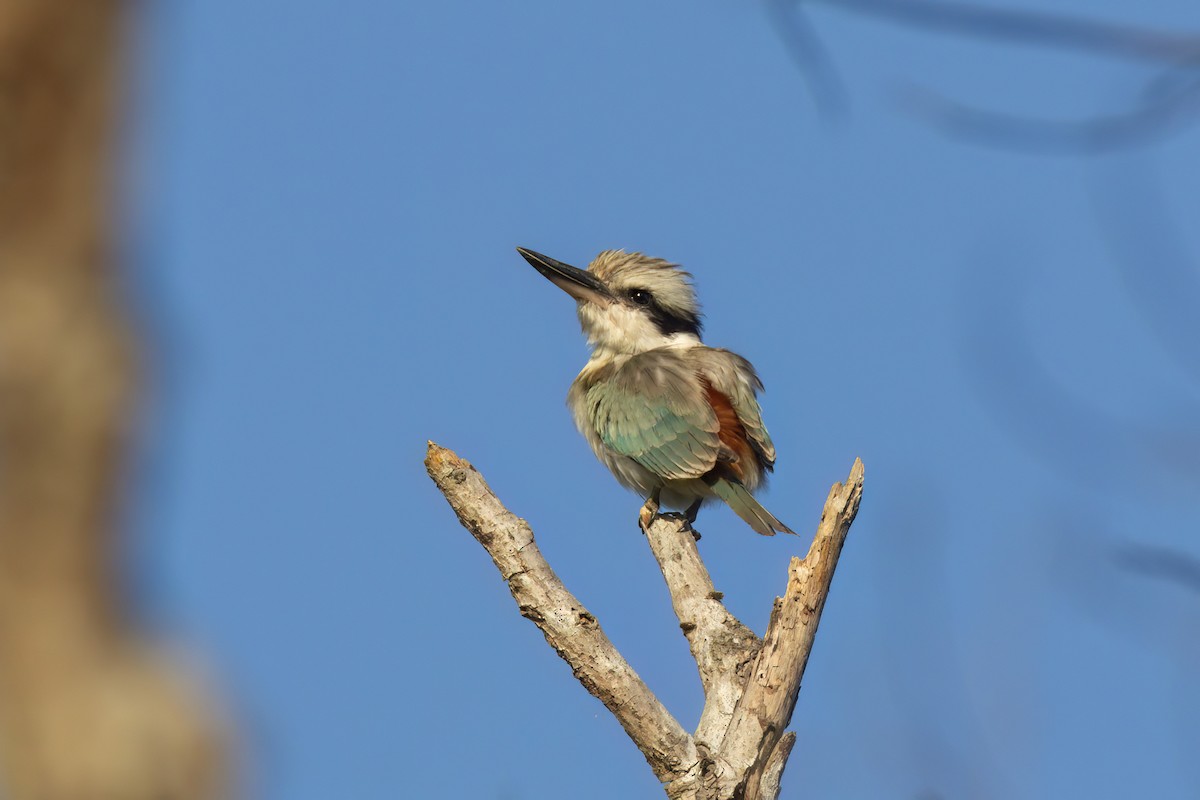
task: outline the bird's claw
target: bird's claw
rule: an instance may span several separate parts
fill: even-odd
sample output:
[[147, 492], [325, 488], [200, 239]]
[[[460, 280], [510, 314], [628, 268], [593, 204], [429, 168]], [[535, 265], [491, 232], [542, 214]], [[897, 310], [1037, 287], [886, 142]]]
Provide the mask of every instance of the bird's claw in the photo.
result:
[[658, 503], [652, 503], [649, 499], [639, 512], [639, 525], [642, 531], [646, 531], [655, 519], [667, 519], [681, 523], [681, 530], [692, 533], [695, 541], [700, 541], [701, 533], [691, 526], [693, 521], [686, 513], [674, 512], [660, 512]]
[[639, 512], [639, 527], [643, 533], [647, 530], [654, 520], [659, 514], [660, 504], [656, 496], [649, 497]]
[[695, 541], [701, 540], [701, 534], [693, 526], [697, 519], [698, 515], [703, 499], [698, 499], [686, 509], [683, 515], [687, 523], [687, 528], [693, 535]]
[[691, 533], [695, 541], [699, 541], [701, 537], [700, 532], [693, 527], [694, 518], [687, 513], [683, 512], [670, 512], [659, 514], [659, 518], [669, 518], [680, 522], [682, 531]]

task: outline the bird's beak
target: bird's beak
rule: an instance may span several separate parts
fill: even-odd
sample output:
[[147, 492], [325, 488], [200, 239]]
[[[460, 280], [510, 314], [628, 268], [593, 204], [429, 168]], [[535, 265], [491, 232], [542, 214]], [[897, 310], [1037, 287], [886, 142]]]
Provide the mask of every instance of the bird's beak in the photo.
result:
[[546, 278], [577, 300], [583, 302], [589, 302], [603, 306], [615, 301], [613, 295], [603, 283], [589, 272], [579, 269], [525, 248], [517, 247], [517, 251], [536, 269]]

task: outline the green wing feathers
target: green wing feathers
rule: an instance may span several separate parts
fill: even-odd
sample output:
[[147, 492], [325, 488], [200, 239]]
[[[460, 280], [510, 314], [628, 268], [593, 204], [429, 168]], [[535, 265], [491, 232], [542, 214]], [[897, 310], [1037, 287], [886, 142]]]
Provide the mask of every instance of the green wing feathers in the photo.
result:
[[715, 465], [720, 448], [716, 415], [708, 404], [689, 365], [674, 353], [663, 355], [651, 351], [632, 358], [608, 380], [593, 385], [587, 392], [588, 412], [598, 434], [607, 447], [632, 459], [664, 479], [681, 479], [700, 477]]
[[713, 493], [761, 535], [792, 531], [757, 502], [746, 485], [757, 487], [775, 461], [775, 449], [764, 424], [756, 396], [763, 387], [748, 361], [728, 351], [699, 346], [684, 350], [664, 348], [637, 354], [622, 362], [606, 364], [577, 379], [573, 403], [581, 429], [588, 424], [598, 440], [592, 442], [635, 462], [663, 480], [703, 479]]

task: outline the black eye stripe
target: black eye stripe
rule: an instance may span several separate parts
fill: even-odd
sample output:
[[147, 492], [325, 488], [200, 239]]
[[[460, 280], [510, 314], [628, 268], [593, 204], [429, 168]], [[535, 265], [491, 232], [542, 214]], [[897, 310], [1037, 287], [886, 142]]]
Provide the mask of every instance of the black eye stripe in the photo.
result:
[[698, 316], [690, 315], [679, 315], [668, 312], [658, 307], [654, 307], [652, 314], [653, 321], [661, 333], [665, 335], [671, 335], [677, 333], [689, 333], [699, 337], [701, 332], [701, 323]]
[[703, 328], [698, 314], [692, 313], [682, 313], [664, 308], [649, 290], [635, 287], [626, 290], [622, 293], [632, 303], [647, 309], [656, 327], [665, 335], [671, 335], [677, 333], [690, 333], [699, 337]]

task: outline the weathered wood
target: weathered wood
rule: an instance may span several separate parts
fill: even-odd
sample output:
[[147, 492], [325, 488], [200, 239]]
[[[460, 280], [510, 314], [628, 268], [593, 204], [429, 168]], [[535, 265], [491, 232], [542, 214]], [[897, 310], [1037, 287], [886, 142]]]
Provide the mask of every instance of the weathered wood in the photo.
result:
[[507, 511], [470, 463], [430, 441], [426, 459], [427, 470], [462, 522], [492, 557], [523, 614], [537, 624], [553, 648], [569, 663], [580, 682], [610, 709], [646, 757], [670, 800], [775, 800], [795, 735], [786, 733], [837, 561], [862, 496], [863, 464], [857, 459], [846, 483], [832, 486], [817, 533], [805, 559], [792, 558], [786, 594], [776, 601], [766, 636], [761, 640], [725, 609], [698, 552], [691, 530], [679, 515], [660, 515], [643, 528], [667, 584], [673, 606], [696, 663], [705, 693], [705, 705], [695, 737], [688, 734], [635, 674], [581, 603], [566, 589], [538, 551], [528, 524]]
[[648, 541], [669, 589], [673, 607], [697, 665], [705, 695], [705, 704], [695, 735], [697, 746], [702, 754], [715, 752], [725, 733], [761, 642], [758, 636], [729, 612], [722, 602], [723, 595], [716, 591], [708, 572], [699, 555], [696, 540], [688, 525], [677, 515], [656, 517], [645, 530]]
[[[788, 732], [782, 737], [767, 761], [763, 770], [761, 779], [758, 783], [758, 797], [762, 800], [775, 800], [778, 796], [781, 786], [782, 773], [795, 742], [797, 735], [793, 732]], [[754, 797], [748, 790], [747, 797]]]
[[475, 468], [449, 450], [429, 442], [425, 467], [463, 524], [489, 553], [510, 591], [522, 615], [536, 623], [553, 649], [570, 665], [577, 679], [614, 714], [662, 782], [672, 780], [692, 769], [698, 760], [692, 738], [653, 694], [604, 633], [595, 617], [569, 592], [542, 556], [527, 522], [506, 510]]
[[[751, 678], [734, 712], [733, 718], [720, 749], [721, 756], [744, 781], [762, 771], [790, 721], [820, 619], [840, 553], [861, 501], [864, 471], [861, 460], [856, 460], [846, 484], [836, 484], [831, 488], [814, 541], [804, 559], [793, 558], [789, 567], [789, 580], [784, 596], [776, 600], [762, 647], [754, 663]], [[757, 800], [758, 782], [751, 780], [746, 785], [745, 800]]]

